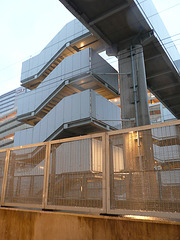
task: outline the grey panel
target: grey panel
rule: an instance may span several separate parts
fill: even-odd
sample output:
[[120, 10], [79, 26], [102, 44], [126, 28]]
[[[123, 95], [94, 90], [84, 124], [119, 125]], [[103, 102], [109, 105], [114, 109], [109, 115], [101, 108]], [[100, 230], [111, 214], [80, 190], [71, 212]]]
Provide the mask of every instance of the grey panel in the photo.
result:
[[79, 116], [81, 116], [81, 106], [80, 108], [81, 104], [81, 96], [79, 94], [75, 94], [74, 96], [74, 100], [71, 104], [71, 109], [72, 121], [75, 121], [79, 119]]
[[26, 61], [22, 63], [22, 69], [21, 82], [22, 82], [27, 78], [34, 76], [39, 73], [57, 52], [58, 51], [64, 46], [64, 44], [69, 42], [73, 40], [78, 37], [82, 36], [84, 34], [90, 32], [76, 19], [65, 25], [65, 26], [50, 42], [38, 55], [33, 57]]
[[[41, 142], [45, 141], [49, 139], [53, 139], [58, 131], [62, 131], [64, 124], [66, 128], [72, 125], [82, 125], [88, 120], [90, 125], [91, 123], [96, 124], [102, 124], [102, 127], [110, 126], [117, 130], [119, 122], [113, 121], [112, 120], [120, 120], [120, 108], [115, 105], [92, 90], [88, 90], [66, 97], [53, 108], [39, 123], [32, 128], [15, 134], [15, 146]], [[75, 133], [77, 131], [74, 129]], [[108, 120], [110, 121], [103, 121]], [[83, 135], [83, 128], [82, 133]]]
[[[79, 73], [83, 74], [89, 72], [89, 49], [86, 49], [82, 51], [68, 57], [55, 68], [46, 78], [37, 88], [26, 93], [23, 97], [22, 99], [21, 95], [18, 100], [18, 111], [17, 116], [23, 115], [35, 111], [49, 96], [51, 94], [65, 81], [72, 78], [77, 76], [78, 78]], [[73, 70], [71, 66], [72, 66], [75, 61], [76, 65], [76, 69], [74, 66]]]
[[[91, 67], [92, 69], [93, 74], [97, 74], [103, 81], [107, 83], [116, 90], [118, 90], [117, 72], [108, 62], [104, 60], [101, 56], [91, 49], [92, 63]], [[106, 75], [106, 74], [110, 73], [112, 75]], [[97, 73], [101, 73], [100, 75]], [[103, 74], [104, 72], [105, 74], [104, 76]], [[114, 76], [113, 74], [114, 72]]]
[[[92, 101], [92, 110], [93, 115], [92, 116], [94, 117], [98, 120], [106, 123], [107, 125], [112, 126], [118, 129], [121, 125], [120, 118], [120, 108], [115, 105], [100, 95], [93, 91], [92, 92], [92, 100], [94, 99], [94, 101]], [[108, 121], [105, 121], [106, 120]]]
[[[18, 100], [18, 110], [17, 117], [27, 114], [31, 114], [31, 112], [38, 111], [37, 109], [45, 102], [48, 103], [50, 95], [63, 84], [64, 84], [66, 80], [69, 80], [77, 78], [77, 80], [81, 73], [81, 77], [84, 74], [90, 74], [92, 71], [92, 74], [103, 73], [115, 73], [115, 75], [108, 76], [104, 75], [97, 75], [99, 81], [104, 83], [108, 83], [109, 87], [117, 91], [118, 91], [117, 75], [117, 71], [110, 66], [107, 62], [91, 49], [86, 49], [81, 51], [75, 54], [68, 57], [55, 68], [45, 79], [37, 88], [28, 92], [22, 97]], [[90, 57], [91, 54], [91, 59]]]
[[80, 103], [81, 101], [80, 108], [80, 117], [81, 119], [86, 118], [89, 116], [92, 116], [90, 115], [91, 113], [90, 98], [90, 91], [88, 90], [83, 92], [82, 92], [80, 96]]

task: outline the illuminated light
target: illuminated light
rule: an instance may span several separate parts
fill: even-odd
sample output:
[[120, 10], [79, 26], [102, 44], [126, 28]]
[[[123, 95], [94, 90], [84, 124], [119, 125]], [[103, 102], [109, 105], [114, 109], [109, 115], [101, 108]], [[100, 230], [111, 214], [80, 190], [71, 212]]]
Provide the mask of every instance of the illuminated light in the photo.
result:
[[154, 217], [144, 216], [130, 215], [123, 215], [123, 217], [128, 218], [135, 219], [139, 220], [137, 219], [142, 220], [156, 220], [158, 219]]
[[131, 131], [129, 133], [133, 134], [135, 132]]
[[44, 169], [44, 167], [42, 166], [38, 167], [41, 169]]
[[113, 100], [116, 102], [117, 102], [117, 99]]
[[81, 49], [84, 45], [84, 42], [83, 41], [80, 45]]

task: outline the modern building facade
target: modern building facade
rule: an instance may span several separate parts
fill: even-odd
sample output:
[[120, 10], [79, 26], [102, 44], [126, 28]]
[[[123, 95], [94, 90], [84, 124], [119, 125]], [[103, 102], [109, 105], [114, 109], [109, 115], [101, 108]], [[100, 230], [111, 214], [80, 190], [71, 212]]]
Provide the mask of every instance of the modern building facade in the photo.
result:
[[14, 145], [14, 136], [16, 131], [19, 131], [30, 127], [29, 125], [21, 122], [17, 120], [17, 100], [18, 96], [23, 96], [27, 90], [23, 87], [19, 87], [19, 88], [4, 94], [0, 96], [0, 149], [5, 148], [13, 147]]
[[[106, 20], [111, 16], [112, 26], [117, 32], [112, 33], [108, 21], [102, 25], [99, 37], [92, 35], [77, 19], [66, 25], [44, 49], [36, 56], [23, 63], [21, 79], [22, 86], [29, 90], [25, 94], [18, 96], [17, 107], [17, 120], [29, 128], [15, 132], [14, 144], [15, 148], [0, 152], [0, 162], [6, 173], [3, 177], [3, 184], [1, 198], [2, 203], [13, 206], [29, 206], [47, 209], [81, 210], [112, 214], [120, 214], [135, 210], [154, 211], [175, 211], [180, 209], [179, 198], [180, 181], [179, 177], [180, 155], [180, 144], [179, 140], [180, 132], [179, 121], [150, 126], [149, 123], [160, 123], [175, 119], [172, 113], [178, 118], [179, 111], [178, 107], [179, 99], [175, 86], [179, 86], [179, 76], [174, 64], [165, 52], [140, 12], [136, 8], [136, 14], [131, 13], [131, 18], [142, 19], [143, 35], [141, 35], [142, 44], [138, 41], [133, 46], [131, 41], [123, 42], [123, 37], [135, 37], [138, 29], [132, 29], [126, 26], [127, 31], [119, 33], [119, 27], [116, 20], [122, 17], [122, 24], [126, 23], [126, 10], [136, 6], [134, 0], [132, 5], [128, 2], [97, 18], [91, 16], [91, 25], [96, 33], [96, 23]], [[118, 51], [119, 73], [97, 53], [106, 49], [109, 54]], [[107, 10], [118, 1], [105, 1], [103, 8]], [[96, 13], [96, 9], [93, 4], [90, 13], [84, 4], [81, 5], [88, 14]], [[119, 39], [123, 45], [107, 44], [110, 42], [119, 43]], [[160, 101], [170, 109], [168, 111]], [[77, 138], [64, 138], [78, 136]], [[171, 96], [174, 91], [175, 97]], [[105, 38], [105, 34], [109, 39]]]
[[[1, 96], [1, 113], [2, 117], [1, 130], [1, 141], [3, 141], [1, 147], [7, 147], [24, 145], [51, 140], [59, 138], [75, 136], [96, 132], [120, 129], [123, 121], [136, 121], [133, 119], [121, 119], [118, 79], [117, 71], [97, 53], [105, 49], [104, 43], [94, 37], [78, 20], [74, 20], [66, 25], [38, 55], [23, 62], [22, 67], [21, 81], [22, 87]], [[152, 93], [148, 91], [149, 110], [151, 123], [157, 123], [175, 119], [171, 112], [164, 107], [156, 98]], [[7, 126], [13, 121], [13, 127]], [[8, 140], [12, 145], [4, 144]], [[4, 115], [6, 119], [4, 122]]]
[[[91, 33], [76, 19], [66, 25], [42, 51], [36, 56], [24, 62], [22, 66], [21, 83], [24, 88], [29, 89], [25, 94], [18, 97], [17, 110], [17, 118], [20, 124], [26, 123], [27, 129], [15, 133], [15, 137], [14, 146], [29, 144], [66, 137], [81, 135], [96, 132], [119, 129], [121, 126], [120, 115], [120, 108], [107, 100], [117, 98], [119, 95], [117, 71], [96, 52], [104, 50], [104, 44], [99, 40], [95, 39]], [[111, 76], [102, 75], [107, 72], [111, 74]]]

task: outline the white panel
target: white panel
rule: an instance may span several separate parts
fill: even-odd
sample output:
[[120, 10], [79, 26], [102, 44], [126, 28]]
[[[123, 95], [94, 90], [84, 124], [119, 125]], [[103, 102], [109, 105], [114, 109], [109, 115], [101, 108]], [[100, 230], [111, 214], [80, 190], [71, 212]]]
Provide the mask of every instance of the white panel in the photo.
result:
[[120, 108], [109, 101], [100, 95], [98, 93], [94, 92], [95, 96], [95, 105], [92, 101], [92, 111], [93, 115], [94, 113], [97, 114], [92, 116], [98, 120], [102, 120], [100, 121], [107, 120], [109, 121], [104, 121], [106, 124], [117, 128], [120, 127], [119, 124], [121, 122], [113, 121], [114, 120], [120, 120]]
[[[65, 26], [54, 38], [40, 53], [40, 54], [30, 59], [29, 60], [29, 65], [27, 69], [28, 71], [26, 77], [29, 77], [38, 73], [57, 52], [68, 42], [72, 41], [75, 38], [73, 37], [77, 37], [81, 36], [83, 32], [89, 32], [88, 31], [85, 27], [82, 27], [82, 24], [79, 22], [75, 19], [66, 25]], [[21, 77], [26, 76], [24, 75], [20, 77], [22, 81], [24, 79]], [[83, 29], [83, 31], [82, 33], [81, 29]], [[38, 68], [34, 68], [38, 66]], [[74, 32], [77, 31], [76, 33]]]
[[90, 154], [91, 150], [90, 145], [91, 147], [90, 139], [86, 139], [82, 141], [77, 141], [65, 143], [61, 144], [57, 149], [56, 156], [57, 156], [56, 161], [56, 174], [58, 174], [67, 172], [80, 172], [89, 171], [90, 169]]
[[66, 123], [70, 121], [71, 121], [71, 106], [72, 96], [68, 97], [67, 96], [64, 100], [64, 123]]
[[100, 76], [104, 81], [104, 82], [109, 84], [111, 86], [116, 90], [118, 91], [118, 79], [117, 72], [108, 62], [104, 60], [101, 56], [91, 49], [92, 63], [92, 72], [97, 73], [95, 74], [102, 73], [114, 73], [114, 75], [100, 75]]
[[25, 143], [24, 141], [23, 145], [28, 145], [32, 143], [32, 136], [33, 132], [31, 131], [33, 130], [31, 127], [30, 129], [26, 129], [26, 134]]
[[124, 170], [124, 163], [123, 152], [123, 148], [117, 147], [118, 146], [113, 146], [113, 166], [114, 172], [121, 172], [119, 171]]
[[14, 141], [14, 147], [20, 146], [20, 141], [21, 131], [19, 132], [15, 132]]
[[71, 117], [72, 121], [78, 120], [80, 118], [81, 108], [80, 109], [81, 101], [80, 94], [74, 94], [73, 97], [72, 102]]
[[53, 108], [49, 113], [47, 120], [47, 134], [46, 139], [48, 137], [54, 132], [55, 128], [55, 115], [56, 111], [53, 111]]
[[95, 139], [90, 140], [93, 142], [91, 142], [92, 144], [92, 171], [98, 172], [102, 172], [102, 141], [97, 140]]
[[92, 90], [90, 91], [91, 97], [91, 116], [94, 118], [96, 118], [97, 114], [96, 116], [96, 93]]
[[48, 125], [47, 119], [49, 118], [45, 117], [40, 121], [40, 142], [42, 142], [46, 140], [47, 136], [47, 123]]
[[33, 134], [33, 143], [39, 143], [40, 141], [40, 123], [39, 123], [34, 127]]
[[80, 95], [81, 100], [79, 101], [81, 101], [80, 108], [81, 108], [80, 111], [81, 115], [80, 116], [81, 119], [86, 118], [90, 116], [90, 90], [86, 90], [88, 91], [81, 92]]
[[57, 104], [55, 108], [54, 108], [56, 113], [55, 116], [55, 130], [57, 129], [63, 124], [64, 120], [64, 113], [63, 115], [64, 111], [64, 99], [58, 104]]

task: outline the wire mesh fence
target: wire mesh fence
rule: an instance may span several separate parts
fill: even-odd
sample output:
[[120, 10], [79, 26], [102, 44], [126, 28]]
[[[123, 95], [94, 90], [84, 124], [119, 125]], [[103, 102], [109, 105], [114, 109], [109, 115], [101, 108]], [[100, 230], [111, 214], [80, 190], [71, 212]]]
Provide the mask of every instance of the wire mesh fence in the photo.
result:
[[46, 146], [34, 146], [36, 147], [31, 147], [20, 149], [11, 150], [10, 153], [6, 184], [5, 199], [5, 203], [26, 204], [42, 204], [43, 183], [44, 179], [45, 154]]
[[18, 147], [0, 151], [0, 184], [1, 206], [14, 206], [47, 209], [60, 209], [64, 210], [112, 213], [118, 214], [123, 210], [133, 210], [164, 212], [180, 212], [180, 121], [174, 122], [142, 127], [109, 132], [67, 139], [63, 139], [50, 142]]
[[[1, 196], [3, 181], [4, 169], [5, 165], [6, 153], [6, 151], [2, 151], [4, 152], [0, 152], [0, 196]], [[1, 202], [1, 197], [0, 199], [0, 204]]]
[[102, 208], [102, 138], [89, 138], [85, 139], [59, 143], [51, 145], [51, 153], [49, 175], [48, 202], [48, 205], [63, 206], [71, 206], [91, 208]]
[[167, 126], [142, 130], [128, 131], [124, 133], [109, 133], [109, 154], [110, 166], [109, 170], [110, 178], [110, 211], [123, 209], [132, 210], [179, 212], [180, 210], [180, 125], [174, 126]]

